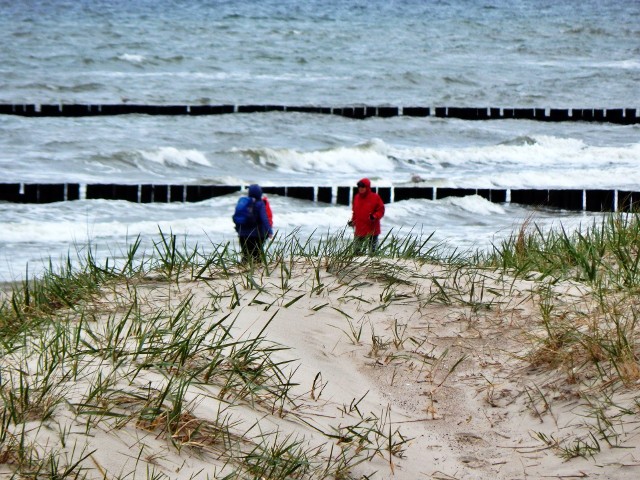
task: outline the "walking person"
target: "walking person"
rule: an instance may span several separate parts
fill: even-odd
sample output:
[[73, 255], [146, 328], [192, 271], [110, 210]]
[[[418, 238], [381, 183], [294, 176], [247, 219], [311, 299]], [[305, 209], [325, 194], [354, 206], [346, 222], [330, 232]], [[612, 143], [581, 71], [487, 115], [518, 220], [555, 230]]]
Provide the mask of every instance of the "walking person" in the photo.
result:
[[354, 196], [352, 204], [352, 216], [348, 223], [348, 225], [354, 228], [354, 252], [359, 255], [367, 253], [373, 254], [376, 250], [381, 229], [380, 221], [385, 212], [385, 206], [380, 196], [371, 190], [371, 183], [368, 178], [364, 178], [357, 182], [358, 191]]
[[260, 262], [263, 254], [265, 240], [273, 236], [271, 221], [267, 213], [267, 208], [263, 199], [261, 187], [257, 184], [251, 184], [248, 189], [248, 195], [239, 199], [233, 217], [241, 248], [243, 263], [256, 262]]

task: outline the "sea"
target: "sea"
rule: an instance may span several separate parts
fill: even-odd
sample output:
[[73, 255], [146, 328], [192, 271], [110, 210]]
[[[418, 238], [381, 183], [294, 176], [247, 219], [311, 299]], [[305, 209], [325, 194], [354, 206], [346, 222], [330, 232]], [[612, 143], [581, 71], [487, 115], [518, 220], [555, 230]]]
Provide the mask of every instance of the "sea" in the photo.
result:
[[[634, 0], [39, 0], [0, 0], [0, 104], [299, 105], [331, 107], [353, 106], [640, 109], [640, 1]], [[202, 116], [169, 116], [25, 117], [0, 114], [0, 183], [43, 183], [198, 184], [286, 186], [351, 186], [365, 176], [376, 186], [425, 186], [467, 188], [640, 189], [640, 126], [590, 122], [545, 122], [517, 119], [475, 121], [429, 116], [355, 119], [301, 112], [265, 112]], [[152, 252], [162, 233], [174, 235], [184, 247], [210, 250], [225, 241], [237, 246], [231, 215], [239, 193], [194, 203], [143, 204], [105, 200], [82, 200], [43, 204], [0, 203], [0, 282], [20, 281], [89, 251], [100, 261], [120, 258], [138, 237], [145, 252]], [[446, 245], [458, 252], [492, 249], [527, 221], [542, 228], [578, 229], [602, 218], [601, 214], [493, 203], [476, 195], [436, 200], [407, 200], [389, 203], [382, 223], [383, 233], [431, 236], [429, 243]], [[278, 238], [293, 234], [316, 241], [326, 235], [345, 234], [350, 207], [272, 196], [271, 201]]]

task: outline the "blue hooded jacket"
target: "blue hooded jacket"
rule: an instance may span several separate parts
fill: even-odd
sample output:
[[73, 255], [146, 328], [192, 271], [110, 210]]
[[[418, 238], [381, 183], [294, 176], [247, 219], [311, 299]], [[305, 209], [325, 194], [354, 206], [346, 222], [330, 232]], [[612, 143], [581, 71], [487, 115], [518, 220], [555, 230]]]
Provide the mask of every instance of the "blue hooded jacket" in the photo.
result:
[[257, 237], [264, 238], [272, 235], [272, 230], [266, 211], [265, 203], [262, 199], [262, 190], [260, 186], [256, 184], [249, 185], [248, 196], [255, 200], [253, 210], [257, 226], [249, 227], [239, 225], [235, 227], [239, 237]]

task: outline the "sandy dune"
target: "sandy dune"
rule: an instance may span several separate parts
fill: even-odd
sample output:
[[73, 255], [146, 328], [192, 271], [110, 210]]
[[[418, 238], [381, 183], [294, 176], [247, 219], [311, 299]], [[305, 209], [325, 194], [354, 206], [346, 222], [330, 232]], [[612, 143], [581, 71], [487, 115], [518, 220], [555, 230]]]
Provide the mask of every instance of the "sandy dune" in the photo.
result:
[[[176, 281], [152, 276], [106, 285], [101, 294], [83, 308], [83, 319], [68, 311], [64, 322], [69, 326], [69, 350], [80, 373], [70, 377], [70, 361], [51, 368], [58, 377], [51, 414], [44, 419], [34, 415], [26, 424], [27, 436], [41, 456], [54, 449], [61, 463], [79, 462], [87, 478], [289, 478], [508, 479], [543, 478], [639, 478], [640, 470], [639, 438], [633, 421], [615, 426], [615, 449], [585, 425], [598, 423], [595, 412], [604, 391], [594, 378], [590, 391], [588, 372], [578, 381], [572, 373], [535, 358], [544, 330], [540, 327], [535, 281], [515, 280], [491, 271], [368, 258], [347, 266], [325, 260], [300, 259], [272, 270], [239, 271]], [[224, 383], [234, 376], [206, 370], [207, 346], [220, 340], [218, 323], [227, 329], [226, 352], [241, 347], [229, 339], [255, 339], [249, 372], [274, 364], [257, 382]], [[159, 344], [170, 344], [180, 326], [194, 325], [191, 351], [180, 360], [179, 353], [150, 354], [151, 347], [141, 348], [142, 328], [152, 329], [157, 324]], [[287, 476], [276, 460], [269, 476], [246, 467], [252, 462], [250, 452], [277, 452], [279, 446], [306, 459]], [[36, 378], [44, 349], [35, 345], [6, 354], [2, 360], [5, 373], [18, 365]], [[142, 392], [158, 392], [191, 372], [193, 376], [184, 385], [182, 404], [170, 395], [152, 405], [168, 405], [166, 416], [144, 414], [152, 403]], [[589, 309], [585, 290], [576, 284], [553, 285], [559, 304]], [[8, 446], [18, 427], [6, 437], [1, 472], [8, 479], [17, 461]], [[632, 386], [615, 389], [613, 404], [636, 409]], [[325, 467], [342, 455], [346, 459], [342, 468]], [[596, 445], [600, 451], [581, 449], [579, 445]], [[223, 361], [227, 373], [234, 361]], [[112, 338], [120, 327], [120, 340]]]

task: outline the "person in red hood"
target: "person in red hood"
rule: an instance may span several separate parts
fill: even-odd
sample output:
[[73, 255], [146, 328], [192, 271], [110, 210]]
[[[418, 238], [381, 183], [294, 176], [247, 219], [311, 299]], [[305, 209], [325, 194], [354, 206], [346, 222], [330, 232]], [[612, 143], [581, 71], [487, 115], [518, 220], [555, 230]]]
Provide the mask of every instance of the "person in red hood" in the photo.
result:
[[364, 254], [368, 248], [370, 253], [375, 252], [381, 230], [380, 219], [384, 216], [385, 210], [384, 204], [380, 196], [371, 190], [371, 183], [368, 178], [364, 178], [357, 182], [358, 191], [354, 196], [352, 204], [352, 216], [348, 224], [354, 228], [354, 245], [356, 254]]
[[270, 224], [273, 228], [273, 216], [269, 201], [266, 195], [263, 195], [262, 199], [265, 205], [266, 213]]

